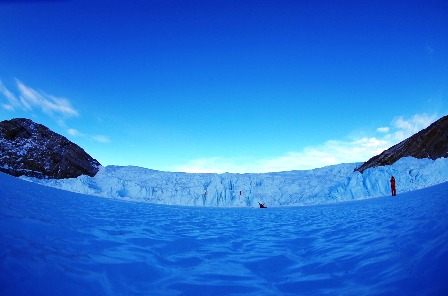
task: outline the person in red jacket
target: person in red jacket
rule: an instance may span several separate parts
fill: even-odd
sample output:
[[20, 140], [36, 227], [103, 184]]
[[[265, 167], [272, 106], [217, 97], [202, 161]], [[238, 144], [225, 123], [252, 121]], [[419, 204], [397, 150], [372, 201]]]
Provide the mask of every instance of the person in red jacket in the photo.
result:
[[391, 186], [391, 188], [392, 196], [396, 196], [396, 188], [395, 179], [393, 175], [390, 180]]

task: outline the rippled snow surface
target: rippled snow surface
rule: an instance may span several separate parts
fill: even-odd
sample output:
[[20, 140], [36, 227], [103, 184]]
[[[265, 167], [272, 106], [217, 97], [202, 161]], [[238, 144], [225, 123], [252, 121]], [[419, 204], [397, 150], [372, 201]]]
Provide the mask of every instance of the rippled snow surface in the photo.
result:
[[447, 295], [448, 287], [448, 183], [402, 195], [334, 205], [290, 208], [202, 208], [166, 206], [125, 202], [70, 193], [29, 183], [1, 175], [0, 183], [0, 295], [417, 295]]

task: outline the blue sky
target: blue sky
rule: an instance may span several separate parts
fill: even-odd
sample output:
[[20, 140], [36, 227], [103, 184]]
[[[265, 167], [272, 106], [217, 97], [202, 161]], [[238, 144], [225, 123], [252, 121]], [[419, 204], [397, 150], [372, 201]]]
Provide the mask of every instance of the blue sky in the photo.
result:
[[448, 3], [444, 1], [243, 1], [107, 1], [49, 1], [0, 1], [0, 120], [26, 117], [43, 124], [78, 144], [104, 165], [135, 165], [159, 170], [199, 172], [258, 172], [307, 169], [345, 162], [361, 162], [389, 147], [448, 113]]

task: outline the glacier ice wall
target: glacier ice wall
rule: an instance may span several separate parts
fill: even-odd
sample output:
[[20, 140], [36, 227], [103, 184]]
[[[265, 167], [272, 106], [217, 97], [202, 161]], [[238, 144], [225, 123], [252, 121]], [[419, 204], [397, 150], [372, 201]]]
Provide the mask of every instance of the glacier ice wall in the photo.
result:
[[252, 207], [258, 206], [258, 202], [264, 203], [270, 206], [292, 206], [318, 204], [354, 200], [389, 195], [390, 191], [389, 179], [393, 174], [397, 181], [397, 193], [410, 191], [423, 188], [448, 181], [448, 159], [442, 158], [436, 160], [424, 159], [416, 159], [408, 157], [400, 160], [393, 165], [368, 169], [362, 174], [353, 170], [360, 164], [341, 164], [310, 170], [254, 174], [235, 174], [229, 173], [219, 174], [185, 173], [165, 172], [130, 166], [112, 166], [102, 167], [95, 177], [81, 176], [73, 179], [51, 180], [41, 180], [29, 178], [23, 178], [40, 184], [80, 193], [99, 196], [160, 204], [198, 206]]

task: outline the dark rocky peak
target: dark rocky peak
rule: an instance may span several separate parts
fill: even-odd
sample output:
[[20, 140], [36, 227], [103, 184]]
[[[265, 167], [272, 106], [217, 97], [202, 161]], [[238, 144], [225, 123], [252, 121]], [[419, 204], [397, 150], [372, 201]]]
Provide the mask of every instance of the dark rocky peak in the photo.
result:
[[23, 118], [17, 118], [0, 122], [0, 171], [15, 176], [27, 176], [39, 178], [53, 178], [57, 179], [68, 178], [73, 178], [83, 175], [94, 176], [98, 171], [101, 164], [90, 156], [81, 148], [63, 136], [52, 131], [43, 125], [36, 123], [29, 119]]
[[410, 156], [416, 158], [429, 158], [434, 160], [438, 158], [444, 158], [448, 157], [448, 114], [435, 122], [428, 127], [386, 150], [380, 154], [371, 158], [361, 166], [354, 171], [362, 172], [367, 169], [379, 166], [391, 165], [400, 159], [400, 158]]

